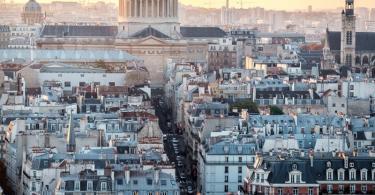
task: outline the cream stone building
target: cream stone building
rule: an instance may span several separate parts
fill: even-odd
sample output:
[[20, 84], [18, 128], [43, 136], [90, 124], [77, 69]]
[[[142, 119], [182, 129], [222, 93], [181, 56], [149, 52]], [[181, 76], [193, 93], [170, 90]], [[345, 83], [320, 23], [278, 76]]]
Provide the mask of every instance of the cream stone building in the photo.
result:
[[166, 66], [168, 59], [176, 59], [194, 62], [207, 62], [208, 50], [208, 43], [213, 42], [217, 42], [219, 38], [225, 37], [226, 33], [218, 27], [180, 27], [178, 16], [178, 0], [119, 0], [119, 21], [118, 26], [82, 26], [76, 25], [72, 26], [62, 25], [46, 25], [41, 32], [41, 37], [37, 41], [38, 48], [49, 49], [77, 49], [96, 48], [105, 49], [114, 48], [123, 50], [144, 60], [144, 65], [150, 73], [151, 86], [156, 87], [162, 87], [164, 84], [163, 72]]

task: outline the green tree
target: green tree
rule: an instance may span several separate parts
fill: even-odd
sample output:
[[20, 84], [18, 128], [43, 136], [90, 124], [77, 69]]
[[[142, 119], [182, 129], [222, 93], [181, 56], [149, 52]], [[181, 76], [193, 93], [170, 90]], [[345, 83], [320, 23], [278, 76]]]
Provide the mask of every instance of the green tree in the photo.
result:
[[230, 108], [231, 110], [236, 109], [240, 110], [241, 109], [247, 109], [248, 111], [248, 113], [259, 113], [258, 107], [256, 103], [249, 99], [244, 99], [246, 100], [243, 100], [230, 104]]
[[283, 115], [284, 113], [279, 107], [275, 106], [271, 106], [269, 107], [270, 109], [270, 114], [273, 115]]

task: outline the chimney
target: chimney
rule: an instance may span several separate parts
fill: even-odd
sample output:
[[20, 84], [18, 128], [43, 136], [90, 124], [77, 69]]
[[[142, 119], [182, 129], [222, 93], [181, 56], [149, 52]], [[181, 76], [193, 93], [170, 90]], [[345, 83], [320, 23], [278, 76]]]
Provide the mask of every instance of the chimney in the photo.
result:
[[130, 170], [127, 164], [124, 169], [125, 171], [125, 180], [126, 184], [129, 184], [130, 182]]
[[44, 136], [44, 147], [46, 148], [50, 148], [50, 137], [49, 133], [45, 133]]
[[104, 169], [104, 176], [108, 176], [106, 177], [113, 175], [111, 174], [112, 172], [112, 168], [109, 162], [107, 160], [106, 165]]
[[312, 167], [313, 167], [314, 155], [314, 153], [312, 149], [309, 151], [310, 165]]
[[358, 155], [358, 149], [356, 148], [354, 148], [352, 152], [353, 157], [359, 156]]
[[160, 168], [156, 167], [155, 166], [154, 173], [154, 183], [157, 184], [159, 183], [160, 177]]

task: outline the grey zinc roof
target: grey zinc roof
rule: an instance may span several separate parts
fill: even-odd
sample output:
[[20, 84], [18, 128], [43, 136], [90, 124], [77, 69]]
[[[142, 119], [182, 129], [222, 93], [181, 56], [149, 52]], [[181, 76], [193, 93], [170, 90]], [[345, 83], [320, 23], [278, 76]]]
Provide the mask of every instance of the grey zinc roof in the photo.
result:
[[118, 27], [116, 26], [87, 26], [67, 25], [47, 25], [42, 29], [41, 36], [42, 37], [114, 37], [117, 35], [118, 31]]
[[[373, 32], [357, 32], [356, 35], [356, 51], [374, 51], [375, 49], [375, 33]], [[341, 48], [341, 32], [328, 32], [328, 40], [329, 46], [331, 50], [339, 51]]]
[[57, 50], [59, 49], [54, 50], [44, 49], [27, 50], [23, 49], [0, 49], [0, 60], [3, 61], [15, 59], [23, 59], [31, 61], [60, 61], [95, 62], [99, 60], [102, 60], [106, 62], [117, 62], [134, 61], [139, 61], [140, 59], [127, 53], [120, 50], [112, 49], [101, 50], [99, 49], [84, 50], [72, 49], [65, 49]]
[[[256, 146], [255, 144], [251, 143], [234, 143], [227, 141], [224, 141], [211, 145], [207, 153], [209, 155], [246, 155], [255, 154]], [[227, 152], [223, 149], [226, 147], [228, 147], [228, 151]], [[242, 150], [242, 151], [239, 149], [240, 147]]]
[[0, 32], [10, 32], [10, 30], [9, 26], [5, 25], [0, 25]]
[[226, 36], [227, 34], [225, 31], [217, 27], [181, 27], [180, 30], [181, 35], [186, 38], [221, 38]]
[[147, 37], [152, 36], [159, 38], [171, 38], [169, 37], [163, 33], [155, 29], [150, 26], [146, 28], [137, 32], [133, 35], [130, 37], [135, 38], [143, 38]]
[[66, 64], [56, 63], [52, 63], [54, 64], [48, 64], [44, 66], [40, 69], [40, 72], [47, 72], [52, 73], [50, 72], [59, 73], [105, 73], [106, 71], [105, 69], [93, 68], [91, 68], [79, 67]]
[[[130, 181], [127, 185], [124, 181], [122, 185], [117, 185], [117, 189], [119, 190], [134, 191], [152, 191], [156, 189], [160, 190], [161, 191], [179, 191], [179, 188], [175, 180], [172, 175], [162, 172], [160, 172], [159, 178], [159, 182], [157, 183], [154, 182], [154, 171], [152, 170], [148, 170], [144, 171], [131, 171], [130, 174]], [[152, 182], [151, 186], [147, 181], [149, 180], [153, 181]], [[118, 179], [122, 179], [124, 180], [126, 178], [120, 177], [116, 178]]]

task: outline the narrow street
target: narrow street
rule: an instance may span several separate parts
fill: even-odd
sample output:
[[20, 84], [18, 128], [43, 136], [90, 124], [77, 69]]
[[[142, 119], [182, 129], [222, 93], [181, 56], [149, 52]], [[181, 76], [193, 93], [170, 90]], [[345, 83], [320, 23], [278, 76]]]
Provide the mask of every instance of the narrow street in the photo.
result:
[[177, 134], [173, 131], [171, 127], [172, 121], [170, 121], [172, 117], [171, 115], [172, 111], [168, 109], [168, 107], [160, 96], [156, 96], [152, 101], [155, 108], [155, 113], [159, 120], [159, 125], [164, 135], [163, 139], [164, 141], [164, 147], [168, 157], [176, 166], [176, 179], [179, 183], [181, 191], [181, 194], [194, 194], [195, 190], [193, 187], [193, 183], [190, 174], [190, 170], [186, 170], [189, 166], [186, 160], [186, 149], [184, 140], [183, 136]]

